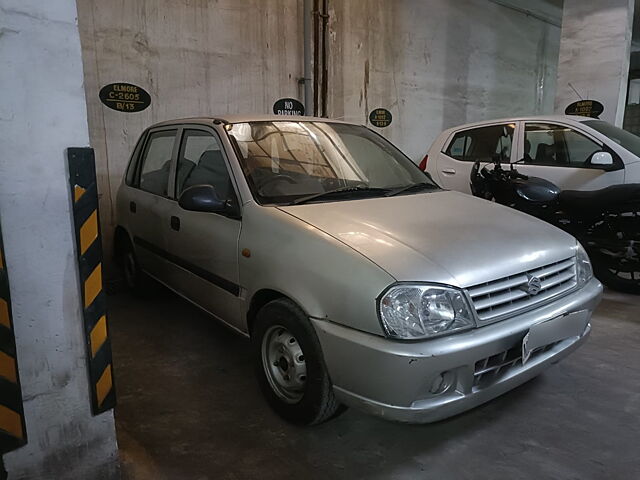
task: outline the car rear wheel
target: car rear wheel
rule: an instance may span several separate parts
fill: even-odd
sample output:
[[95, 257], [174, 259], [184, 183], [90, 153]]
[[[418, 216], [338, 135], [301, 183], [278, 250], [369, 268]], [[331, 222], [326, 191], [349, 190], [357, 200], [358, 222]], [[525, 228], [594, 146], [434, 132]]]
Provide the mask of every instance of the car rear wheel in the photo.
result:
[[287, 299], [277, 299], [268, 303], [258, 312], [252, 334], [252, 344], [257, 378], [262, 391], [271, 407], [283, 418], [293, 423], [305, 425], [319, 424], [340, 414], [346, 409], [335, 398], [330, 379], [325, 366], [320, 345], [312, 325], [302, 310], [294, 303]]
[[137, 295], [146, 295], [150, 290], [151, 279], [141, 270], [133, 247], [130, 242], [127, 242], [120, 257], [120, 266], [122, 270], [125, 282], [128, 289]]

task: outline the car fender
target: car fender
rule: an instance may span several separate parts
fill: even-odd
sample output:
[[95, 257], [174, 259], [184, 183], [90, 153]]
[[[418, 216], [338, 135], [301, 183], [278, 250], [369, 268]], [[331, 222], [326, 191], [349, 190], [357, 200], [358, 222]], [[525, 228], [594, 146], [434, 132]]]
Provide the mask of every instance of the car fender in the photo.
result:
[[267, 289], [279, 292], [294, 301], [312, 318], [327, 320], [360, 330], [376, 334], [383, 334], [377, 315], [376, 299], [381, 292], [395, 281], [393, 277], [366, 257], [325, 232], [275, 207], [262, 206], [250, 201], [243, 209], [242, 229], [239, 244], [239, 267], [241, 288], [246, 289], [246, 313], [256, 292]]
[[633, 183], [640, 183], [640, 160], [625, 165], [625, 174], [624, 181], [626, 184]]

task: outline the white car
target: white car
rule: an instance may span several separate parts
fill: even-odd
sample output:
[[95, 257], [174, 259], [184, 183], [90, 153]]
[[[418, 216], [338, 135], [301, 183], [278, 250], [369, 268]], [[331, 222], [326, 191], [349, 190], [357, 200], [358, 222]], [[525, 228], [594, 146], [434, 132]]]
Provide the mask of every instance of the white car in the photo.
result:
[[435, 141], [421, 165], [443, 188], [470, 193], [470, 173], [475, 160], [490, 162], [497, 157], [504, 163], [517, 163], [517, 169], [522, 174], [544, 178], [554, 183], [564, 190], [597, 190], [611, 185], [627, 183], [640, 183], [640, 137], [601, 120], [577, 116], [536, 116], [505, 119], [468, 124], [448, 129], [441, 133]]

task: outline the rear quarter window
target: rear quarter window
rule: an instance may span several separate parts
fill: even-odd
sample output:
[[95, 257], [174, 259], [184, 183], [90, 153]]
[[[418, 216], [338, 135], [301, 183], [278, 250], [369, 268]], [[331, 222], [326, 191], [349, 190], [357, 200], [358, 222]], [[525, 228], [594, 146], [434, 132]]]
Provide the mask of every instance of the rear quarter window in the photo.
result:
[[147, 131], [145, 131], [139, 138], [135, 146], [132, 154], [130, 158], [125, 177], [125, 183], [129, 186], [133, 186], [135, 181], [135, 176], [138, 163], [142, 146], [147, 135]]

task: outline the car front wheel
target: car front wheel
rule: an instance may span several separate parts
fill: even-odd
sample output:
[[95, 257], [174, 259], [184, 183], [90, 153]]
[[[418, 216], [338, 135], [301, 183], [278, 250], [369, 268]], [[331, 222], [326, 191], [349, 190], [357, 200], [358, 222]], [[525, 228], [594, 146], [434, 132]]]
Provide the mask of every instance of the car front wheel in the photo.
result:
[[287, 299], [278, 299], [268, 303], [258, 312], [252, 335], [252, 346], [256, 369], [256, 374], [262, 391], [271, 407], [283, 418], [293, 423], [307, 425], [319, 424], [340, 414], [345, 408], [335, 399], [330, 379], [325, 367], [320, 345], [314, 330], [304, 312], [294, 303]]

